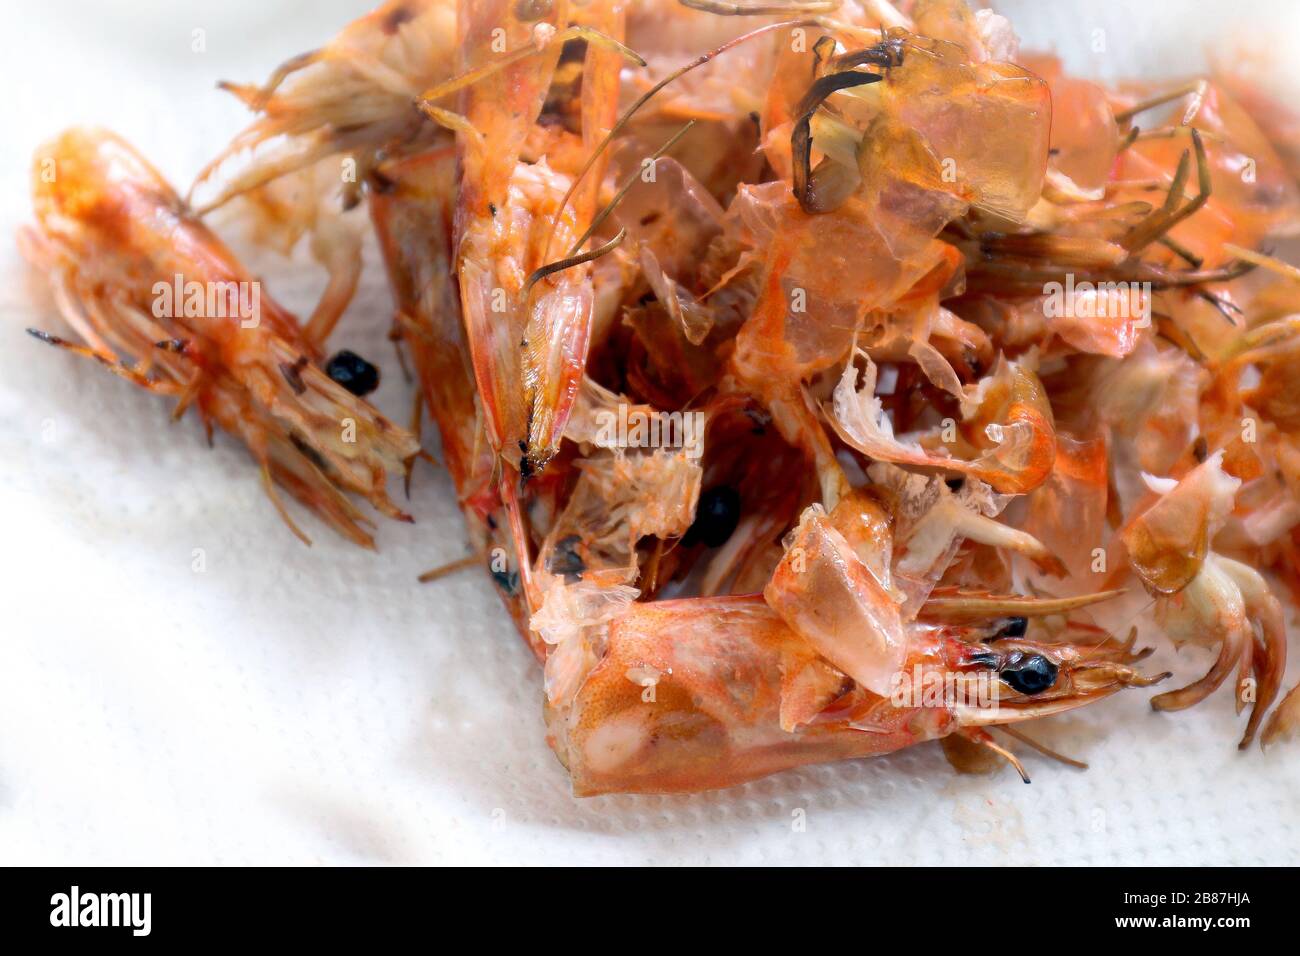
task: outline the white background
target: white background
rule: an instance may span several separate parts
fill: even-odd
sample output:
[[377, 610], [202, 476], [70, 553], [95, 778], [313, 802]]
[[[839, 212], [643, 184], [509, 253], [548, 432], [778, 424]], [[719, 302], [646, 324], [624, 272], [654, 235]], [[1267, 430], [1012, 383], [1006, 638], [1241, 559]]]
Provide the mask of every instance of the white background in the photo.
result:
[[[484, 576], [469, 572], [427, 587], [414, 582], [419, 571], [466, 553], [462, 526], [444, 473], [419, 468], [410, 505], [418, 525], [381, 524], [378, 556], [360, 551], [305, 520], [317, 543], [307, 550], [280, 523], [244, 450], [222, 435], [209, 451], [196, 418], [169, 425], [167, 404], [22, 334], [26, 325], [61, 326], [14, 253], [12, 231], [29, 216], [27, 166], [40, 140], [75, 122], [114, 127], [182, 186], [246, 119], [239, 106], [213, 88], [216, 79], [259, 80], [288, 55], [319, 45], [364, 5], [341, 2], [57, 2], [5, 5], [0, 17], [0, 512], [0, 863], [1026, 863], [1297, 863], [1300, 859], [1300, 760], [1294, 747], [1239, 755], [1229, 692], [1181, 715], [1153, 715], [1140, 691], [1045, 726], [1040, 735], [1093, 764], [1086, 774], [1028, 756], [1035, 783], [1027, 788], [1009, 771], [988, 778], [955, 776], [933, 745], [885, 758], [795, 771], [726, 792], [682, 797], [611, 797], [577, 801], [543, 739], [539, 676]], [[1077, 72], [1179, 76], [1197, 70], [1203, 45], [1255, 26], [1256, 40], [1300, 36], [1295, 4], [1037, 3], [1003, 3], [1029, 44], [1053, 44]], [[371, 249], [371, 268], [337, 339], [379, 362], [387, 373], [377, 404], [403, 422], [410, 399], [385, 339], [390, 301]], [[321, 276], [262, 256], [254, 261], [282, 301], [309, 310]], [[1159, 656], [1187, 680], [1209, 666], [1204, 652]], [[1093, 29], [1106, 29], [1106, 53], [1092, 53]], [[206, 52], [191, 51], [194, 29], [206, 30]], [[791, 831], [795, 810], [806, 811], [807, 832]], [[194, 549], [204, 549], [206, 571], [192, 571]]]

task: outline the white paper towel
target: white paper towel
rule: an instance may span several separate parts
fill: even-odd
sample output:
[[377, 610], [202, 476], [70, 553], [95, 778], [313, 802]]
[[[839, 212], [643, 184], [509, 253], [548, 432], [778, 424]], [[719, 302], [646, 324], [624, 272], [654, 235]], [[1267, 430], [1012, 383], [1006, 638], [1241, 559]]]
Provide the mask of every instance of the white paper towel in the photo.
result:
[[[194, 418], [170, 426], [167, 403], [23, 335], [25, 325], [60, 326], [17, 258], [10, 235], [29, 214], [27, 168], [37, 142], [71, 123], [114, 127], [182, 186], [246, 118], [214, 85], [218, 78], [259, 79], [286, 56], [319, 45], [364, 6], [345, 2], [100, 2], [6, 5], [0, 17], [0, 159], [0, 507], [7, 539], [0, 562], [0, 863], [890, 863], [905, 864], [1300, 863], [1300, 761], [1294, 748], [1238, 755], [1230, 693], [1180, 715], [1154, 715], [1138, 691], [1045, 726], [1042, 737], [1093, 765], [1082, 773], [1027, 755], [1032, 787], [1008, 771], [989, 778], [955, 776], [933, 744], [886, 758], [797, 770], [725, 792], [681, 797], [609, 797], [577, 801], [542, 736], [540, 672], [521, 644], [485, 576], [471, 572], [421, 587], [416, 574], [465, 553], [463, 530], [445, 473], [418, 468], [410, 503], [417, 525], [381, 524], [378, 555], [366, 554], [306, 520], [317, 544], [306, 550], [280, 523], [244, 450], [222, 435], [210, 451]], [[1053, 44], [1074, 71], [1113, 76], [1194, 72], [1202, 45], [1247, 22], [1300, 38], [1287, 4], [1038, 3], [1003, 2], [1027, 45]], [[391, 303], [372, 250], [370, 266], [338, 341], [378, 361], [387, 373], [376, 402], [403, 421], [410, 398], [385, 338]], [[309, 309], [322, 276], [260, 256], [255, 261], [275, 295], [292, 307]], [[1210, 664], [1206, 653], [1162, 651], [1152, 664], [1192, 679]], [[1105, 30], [1105, 53], [1092, 52], [1096, 29]]]

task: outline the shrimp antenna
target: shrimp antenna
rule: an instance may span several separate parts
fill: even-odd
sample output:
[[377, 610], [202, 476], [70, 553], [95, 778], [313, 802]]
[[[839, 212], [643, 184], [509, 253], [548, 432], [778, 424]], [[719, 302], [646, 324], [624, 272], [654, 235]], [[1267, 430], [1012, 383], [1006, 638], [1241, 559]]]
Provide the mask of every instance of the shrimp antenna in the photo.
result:
[[[282, 520], [293, 534], [304, 544], [308, 547], [312, 546], [312, 540], [295, 522], [277, 492], [274, 479], [271, 473], [269, 463], [264, 459], [261, 464], [261, 475], [265, 491]], [[373, 543], [367, 546], [373, 549]]]
[[1183, 199], [1183, 191], [1190, 174], [1190, 156], [1187, 150], [1183, 152], [1167, 195], [1164, 205], [1134, 227], [1123, 243], [1131, 255], [1135, 255], [1152, 242], [1169, 232], [1172, 228], [1198, 211], [1205, 205], [1212, 193], [1212, 185], [1208, 161], [1203, 141], [1198, 130], [1192, 128], [1190, 132], [1196, 159], [1198, 179], [1198, 195], [1178, 209], [1178, 203]]
[[1019, 774], [1025, 784], [1030, 784], [1031, 780], [1019, 759], [1009, 750], [1000, 746], [985, 733], [974, 739], [974, 742], [983, 746], [1007, 760]]
[[40, 341], [97, 362], [114, 373], [143, 388], [163, 394], [172, 394], [174, 390], [166, 382], [153, 380], [125, 362], [104, 354], [92, 348], [74, 343], [52, 333], [29, 327], [27, 333]]
[[419, 575], [417, 579], [420, 583], [429, 583], [450, 575], [458, 571], [475, 566], [483, 560], [485, 554], [477, 552], [459, 559], [455, 560], [436, 567]]
[[588, 158], [572, 181], [552, 218], [551, 228], [543, 251], [548, 254], [554, 235], [555, 223], [559, 221], [577, 188], [600, 156], [639, 110], [661, 90], [685, 74], [701, 66], [721, 54], [747, 41], [778, 30], [802, 26], [819, 26], [821, 21], [817, 19], [782, 21], [762, 26], [725, 42], [670, 73], [644, 93], [625, 110]]
[[850, 69], [825, 75], [817, 78], [796, 109], [797, 119], [791, 134], [791, 145], [794, 162], [793, 167], [793, 191], [804, 211], [810, 213], [829, 211], [817, 199], [814, 184], [814, 172], [811, 168], [811, 150], [812, 146], [811, 119], [826, 99], [835, 92], [880, 81], [884, 78], [879, 74], [861, 72]]
[[1050, 748], [1026, 734], [1007, 725], [1002, 725], [997, 728], [1015, 739], [1029, 746], [1043, 755], [1075, 768], [1086, 770], [1089, 765], [1085, 762], [1068, 757]]
[[521, 292], [521, 299], [526, 300], [533, 286], [542, 279], [548, 276], [572, 267], [583, 264], [601, 257], [612, 251], [622, 243], [626, 236], [626, 228], [622, 228], [613, 239], [598, 248], [582, 254], [576, 255], [542, 266], [531, 274], [527, 280]]
[[1262, 267], [1291, 280], [1300, 282], [1300, 269], [1273, 256], [1263, 252], [1246, 249], [1231, 243], [1223, 243], [1223, 250], [1238, 259]]
[[1129, 121], [1138, 114], [1173, 101], [1191, 94], [1196, 94], [1197, 98], [1189, 107], [1188, 112], [1194, 115], [1195, 109], [1203, 98], [1206, 91], [1206, 82], [1202, 80], [1191, 83], [1173, 90], [1139, 102], [1131, 107], [1115, 114], [1115, 122], [1121, 125]]
[[[811, 169], [811, 153], [812, 145], [811, 120], [826, 100], [836, 92], [877, 82], [885, 78], [881, 74], [861, 72], [854, 68], [861, 66], [876, 66], [886, 70], [902, 64], [903, 48], [901, 42], [884, 39], [879, 43], [867, 49], [830, 58], [827, 64], [844, 68], [818, 77], [795, 109], [797, 119], [791, 133], [791, 147], [793, 163], [793, 192], [805, 212], [811, 214], [831, 211], [840, 202], [817, 194], [817, 175], [826, 165], [820, 163], [817, 169]], [[822, 45], [819, 39], [815, 52]]]
[[[1166, 234], [1157, 240], [1159, 244], [1169, 249], [1185, 261], [1194, 269], [1203, 268], [1204, 260]], [[1225, 251], [1229, 244], [1224, 243]]]
[[[577, 255], [582, 246], [617, 207], [636, 182], [642, 170], [634, 170], [626, 178], [612, 199], [593, 219], [589, 227], [573, 245], [569, 252], [570, 257]], [[670, 149], [688, 132], [696, 125], [697, 121], [692, 119], [654, 152], [642, 160], [642, 168], [653, 163]]]
[[324, 51], [317, 49], [295, 55], [278, 66], [262, 87], [251, 87], [222, 80], [217, 83], [218, 88], [244, 98], [250, 110], [260, 112], [264, 110], [277, 90], [289, 76], [304, 69], [320, 60]]

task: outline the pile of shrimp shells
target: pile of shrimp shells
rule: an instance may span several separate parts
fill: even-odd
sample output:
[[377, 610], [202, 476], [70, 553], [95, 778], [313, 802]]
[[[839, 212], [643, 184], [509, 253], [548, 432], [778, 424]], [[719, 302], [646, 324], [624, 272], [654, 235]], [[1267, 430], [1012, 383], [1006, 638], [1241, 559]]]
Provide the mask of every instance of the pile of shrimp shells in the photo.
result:
[[[581, 793], [690, 790], [730, 785], [801, 763], [882, 752], [950, 734], [948, 756], [963, 770], [990, 769], [994, 738], [952, 714], [881, 713], [893, 676], [913, 666], [966, 669], [978, 654], [998, 656], [1015, 720], [1048, 716], [1146, 682], [1128, 628], [1139, 593], [1166, 637], [1211, 648], [1219, 658], [1208, 677], [1153, 699], [1161, 710], [1190, 707], [1221, 687], [1252, 713], [1241, 745], [1293, 735], [1300, 694], [1281, 694], [1300, 502], [1289, 382], [1300, 284], [1271, 248], [1300, 223], [1294, 120], [1231, 68], [1187, 88], [1102, 87], [1068, 76], [1053, 57], [1022, 55], [1007, 20], [951, 1], [789, 6], [784, 26], [720, 53], [645, 101], [608, 150], [593, 149], [626, 105], [691, 58], [783, 17], [734, 18], [721, 9], [673, 9], [686, 28], [666, 36], [654, 26], [666, 2], [572, 10], [588, 32], [565, 32], [550, 4], [526, 11], [406, 1], [386, 4], [273, 85], [231, 88], [260, 118], [204, 171], [182, 225], [221, 206], [285, 248], [306, 235], [345, 305], [358, 242], [330, 184], [340, 158], [358, 175], [342, 187], [342, 206], [368, 205], [399, 309], [394, 331], [418, 377], [477, 550], [545, 672], [549, 738]], [[398, 427], [315, 374], [323, 345], [289, 316], [275, 332], [303, 358], [270, 408], [279, 415], [306, 391], [332, 407], [321, 424], [302, 411], [278, 448], [319, 463], [325, 482], [270, 457], [268, 478], [359, 544], [370, 538], [339, 492], [359, 492], [390, 517], [407, 517], [372, 479], [400, 475], [415, 446]], [[482, 17], [502, 16], [514, 66], [473, 75], [453, 92], [437, 58], [458, 16]], [[67, 251], [110, 253], [103, 235], [65, 235], [52, 215], [31, 241], [32, 258], [73, 285], [91, 267]], [[645, 447], [621, 426], [667, 413], [704, 417], [703, 446]], [[220, 336], [194, 326], [166, 336], [179, 356], [238, 369]], [[362, 417], [367, 474], [326, 434], [329, 414]], [[714, 673], [686, 666], [730, 629], [754, 636]], [[91, 309], [91, 322], [136, 370], [150, 336], [127, 339]], [[407, 96], [356, 65], [370, 55], [410, 70]], [[1019, 689], [1013, 656], [1051, 665], [1047, 691]], [[692, 720], [708, 728], [676, 750], [659, 742]], [[119, 148], [76, 138], [59, 141], [70, 156]], [[753, 709], [731, 716], [722, 698], [740, 691]], [[261, 394], [234, 371], [236, 396]], [[667, 720], [636, 703], [666, 701]]]

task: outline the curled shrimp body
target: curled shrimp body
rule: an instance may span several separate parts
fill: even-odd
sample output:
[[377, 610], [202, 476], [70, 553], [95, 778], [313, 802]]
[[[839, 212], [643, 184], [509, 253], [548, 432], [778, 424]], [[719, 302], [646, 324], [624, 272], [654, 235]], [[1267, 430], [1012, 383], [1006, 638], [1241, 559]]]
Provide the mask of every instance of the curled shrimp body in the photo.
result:
[[[23, 238], [27, 254], [50, 277], [61, 313], [83, 344], [44, 334], [45, 339], [92, 358], [136, 384], [177, 399], [176, 416], [195, 405], [209, 430], [214, 423], [242, 440], [259, 463], [274, 502], [277, 483], [342, 534], [362, 545], [372, 546], [366, 518], [344, 493], [355, 492], [387, 516], [410, 521], [387, 497], [386, 482], [419, 450], [413, 438], [318, 369], [322, 343], [301, 332], [294, 317], [267, 295], [214, 234], [195, 218], [157, 172], [121, 139], [102, 131], [73, 129], [39, 150], [33, 178], [36, 224]], [[160, 310], [160, 294], [181, 284], [225, 295], [215, 312], [205, 302], [192, 309], [179, 300]], [[257, 310], [230, 308], [232, 290], [257, 290]], [[304, 538], [281, 507], [282, 516]]]

